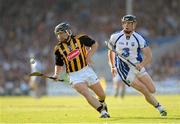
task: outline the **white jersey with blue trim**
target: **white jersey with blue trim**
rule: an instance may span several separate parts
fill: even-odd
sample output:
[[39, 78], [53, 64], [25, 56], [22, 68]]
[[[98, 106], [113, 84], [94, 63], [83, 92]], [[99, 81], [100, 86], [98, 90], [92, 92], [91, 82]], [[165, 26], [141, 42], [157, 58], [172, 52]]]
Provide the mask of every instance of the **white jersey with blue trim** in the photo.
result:
[[137, 64], [135, 63], [140, 63], [142, 60], [142, 56], [143, 58], [142, 54], [141, 49], [147, 47], [148, 45], [146, 40], [139, 34], [135, 32], [133, 32], [129, 38], [127, 38], [124, 32], [124, 30], [123, 30], [119, 32], [117, 32], [112, 34], [110, 38], [110, 44], [111, 42], [114, 46], [116, 50], [117, 51], [121, 53], [123, 57], [124, 56], [127, 60], [128, 58], [132, 63]]

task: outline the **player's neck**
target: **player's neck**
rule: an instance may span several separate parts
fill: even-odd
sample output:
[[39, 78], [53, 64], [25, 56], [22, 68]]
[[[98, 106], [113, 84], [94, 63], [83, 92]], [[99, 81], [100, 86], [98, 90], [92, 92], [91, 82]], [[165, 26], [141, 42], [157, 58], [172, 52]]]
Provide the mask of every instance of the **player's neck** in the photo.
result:
[[133, 32], [129, 33], [125, 33], [126, 39], [129, 40]]
[[69, 43], [71, 39], [71, 37], [69, 36], [65, 39], [64, 39], [62, 43], [69, 44]]
[[125, 33], [126, 37], [130, 37], [132, 35], [133, 31], [125, 31], [124, 29], [124, 35]]
[[133, 32], [134, 31], [124, 31], [124, 35], [125, 34], [127, 40], [129, 40]]

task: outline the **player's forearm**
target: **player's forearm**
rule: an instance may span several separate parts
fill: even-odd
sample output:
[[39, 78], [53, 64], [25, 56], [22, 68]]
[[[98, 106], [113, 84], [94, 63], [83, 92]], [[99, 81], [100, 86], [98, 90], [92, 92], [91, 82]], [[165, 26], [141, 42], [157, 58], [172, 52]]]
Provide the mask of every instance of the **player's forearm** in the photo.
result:
[[64, 67], [62, 66], [55, 65], [55, 67], [54, 74], [57, 75], [59, 75], [62, 71], [63, 73]]
[[144, 58], [144, 59], [141, 63], [143, 67], [149, 64], [150, 64], [151, 60], [149, 58], [145, 57]]
[[109, 50], [108, 51], [108, 61], [111, 68], [114, 67], [115, 67], [115, 61], [114, 63], [115, 56], [114, 52], [113, 52]]
[[150, 49], [151, 48], [147, 48], [143, 51], [144, 55], [144, 58], [142, 62], [140, 63], [144, 66], [145, 66], [151, 63], [152, 59], [152, 53]]

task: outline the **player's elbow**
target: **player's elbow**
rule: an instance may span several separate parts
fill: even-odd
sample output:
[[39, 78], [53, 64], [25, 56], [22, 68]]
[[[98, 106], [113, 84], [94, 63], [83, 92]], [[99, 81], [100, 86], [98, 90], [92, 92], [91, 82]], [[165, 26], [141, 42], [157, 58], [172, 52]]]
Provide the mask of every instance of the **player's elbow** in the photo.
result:
[[97, 50], [99, 45], [98, 44], [96, 41], [91, 47], [92, 52], [93, 51], [96, 51]]
[[147, 64], [151, 64], [152, 62], [152, 54], [149, 54], [145, 56], [145, 61], [146, 59]]
[[152, 53], [150, 49], [148, 49], [147, 52], [147, 57], [149, 61], [149, 64], [152, 63]]
[[94, 45], [94, 47], [98, 48], [99, 46], [98, 42], [95, 42]]
[[152, 53], [150, 53], [149, 56], [149, 63], [152, 63]]

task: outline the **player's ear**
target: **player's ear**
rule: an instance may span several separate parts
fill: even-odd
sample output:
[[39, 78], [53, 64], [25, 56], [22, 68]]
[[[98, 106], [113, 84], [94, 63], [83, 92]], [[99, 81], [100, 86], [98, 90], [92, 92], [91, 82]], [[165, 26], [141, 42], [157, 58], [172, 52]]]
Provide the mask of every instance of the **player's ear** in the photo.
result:
[[137, 25], [137, 22], [134, 22], [134, 23], [133, 27], [134, 31]]

